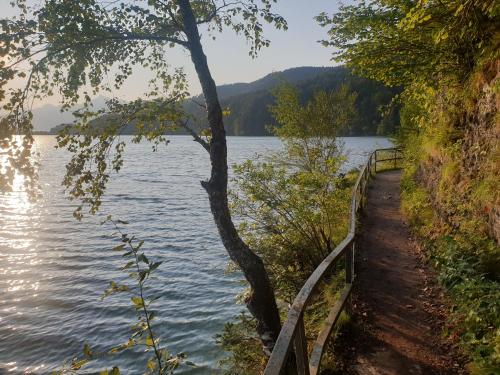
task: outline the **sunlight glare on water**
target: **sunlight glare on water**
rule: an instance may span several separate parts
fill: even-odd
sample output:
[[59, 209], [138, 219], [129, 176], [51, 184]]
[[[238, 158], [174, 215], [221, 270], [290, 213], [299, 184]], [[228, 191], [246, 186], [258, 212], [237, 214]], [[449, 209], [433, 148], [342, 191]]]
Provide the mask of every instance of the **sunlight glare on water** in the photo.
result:
[[[35, 235], [40, 224], [40, 220], [31, 198], [25, 189], [25, 176], [18, 173], [13, 176], [12, 191], [6, 194], [0, 195], [0, 250], [0, 310], [0, 338], [3, 346], [6, 337], [19, 335], [19, 327], [15, 322], [23, 321], [26, 310], [25, 302], [29, 300], [36, 301], [40, 284], [38, 279], [33, 277], [33, 271], [40, 263]], [[17, 361], [11, 361], [4, 363], [0, 360], [0, 370], [4, 368], [11, 373], [23, 370], [27, 372], [41, 372], [45, 365], [29, 366], [20, 369]], [[6, 163], [7, 153], [1, 155], [0, 164], [2, 168]]]

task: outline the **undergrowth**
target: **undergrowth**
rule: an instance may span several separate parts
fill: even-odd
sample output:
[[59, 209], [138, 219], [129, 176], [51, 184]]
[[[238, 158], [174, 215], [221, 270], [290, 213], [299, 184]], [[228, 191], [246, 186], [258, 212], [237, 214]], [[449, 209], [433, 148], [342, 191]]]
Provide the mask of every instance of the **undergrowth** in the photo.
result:
[[473, 235], [453, 228], [439, 218], [432, 205], [430, 197], [426, 190], [417, 184], [411, 174], [406, 174], [403, 180], [402, 198], [404, 210], [416, 235], [425, 249], [428, 259], [439, 272], [439, 281], [448, 291], [453, 303], [445, 333], [459, 341], [462, 347], [470, 356], [473, 361], [469, 366], [470, 373], [484, 375], [500, 374], [500, 283], [495, 272], [489, 272], [485, 264], [490, 264], [492, 256], [498, 249], [493, 240], [480, 235]]
[[[301, 104], [297, 89], [287, 85], [276, 89], [276, 106], [270, 108], [280, 126], [274, 129], [284, 145], [283, 150], [235, 166], [234, 189], [231, 198], [233, 215], [240, 220], [239, 232], [247, 243], [260, 256], [266, 267], [279, 307], [283, 323], [290, 306], [308, 278], [321, 263], [347, 235], [349, 219], [351, 193], [359, 171], [342, 173], [342, 167], [345, 160], [341, 142], [336, 139], [336, 132], [347, 127], [354, 117], [354, 102], [356, 95], [345, 86], [334, 92], [317, 91], [309, 103]], [[267, 360], [259, 340], [255, 335], [255, 322], [246, 315], [240, 315], [235, 322], [226, 325], [225, 329], [218, 339], [222, 347], [228, 354], [221, 367], [229, 374], [258, 374], [263, 372]], [[310, 350], [331, 307], [337, 301], [345, 284], [344, 263], [340, 260], [322, 280], [309, 300], [303, 316], [308, 345]]]

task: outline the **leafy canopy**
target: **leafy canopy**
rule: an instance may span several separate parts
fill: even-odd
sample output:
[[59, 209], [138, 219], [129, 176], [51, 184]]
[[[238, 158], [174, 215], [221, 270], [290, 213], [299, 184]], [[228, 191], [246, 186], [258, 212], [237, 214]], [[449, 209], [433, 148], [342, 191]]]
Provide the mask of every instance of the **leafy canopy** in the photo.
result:
[[[169, 66], [168, 49], [176, 46], [190, 50], [177, 0], [142, 0], [120, 1], [88, 0], [77, 1], [65, 0], [44, 0], [37, 6], [30, 6], [26, 0], [16, 0], [11, 3], [20, 12], [16, 18], [0, 20], [0, 97], [5, 115], [1, 123], [4, 134], [24, 134], [24, 151], [29, 150], [33, 141], [31, 134], [31, 106], [34, 101], [55, 95], [60, 97], [64, 110], [83, 102], [83, 109], [77, 112], [78, 121], [75, 127], [79, 136], [64, 131], [59, 138], [59, 146], [66, 148], [73, 154], [64, 181], [71, 197], [81, 199], [94, 213], [98, 208], [111, 170], [118, 171], [122, 165], [122, 155], [126, 145], [118, 138], [125, 124], [135, 123], [137, 132], [135, 143], [145, 138], [156, 146], [165, 141], [163, 136], [167, 128], [187, 125], [181, 104], [190, 95], [183, 68]], [[255, 56], [260, 49], [270, 44], [263, 34], [263, 23], [270, 23], [280, 29], [287, 27], [285, 20], [271, 10], [276, 0], [250, 0], [231, 2], [216, 0], [190, 1], [198, 27], [212, 37], [227, 27], [244, 36], [250, 47], [250, 55]], [[109, 100], [106, 109], [96, 111], [92, 107], [91, 98], [102, 91], [109, 93], [121, 89], [124, 83], [139, 67], [154, 73], [144, 96], [127, 104], [115, 99]], [[10, 188], [14, 171], [25, 165], [24, 173], [33, 172], [31, 154], [20, 151], [0, 171], [3, 190]], [[7, 137], [2, 140], [2, 148], [21, 150], [20, 146]], [[11, 83], [24, 80], [23, 88], [15, 88]], [[98, 116], [101, 127], [91, 126]], [[81, 217], [82, 205], [76, 212], [76, 217]]]
[[497, 28], [500, 9], [499, 1], [491, 0], [364, 0], [355, 5], [343, 5], [338, 12], [331, 16], [324, 13], [316, 17], [320, 24], [329, 29], [329, 38], [322, 43], [335, 48], [334, 57], [337, 61], [343, 61], [357, 73], [393, 85], [405, 85], [419, 79], [433, 83], [452, 74], [461, 81], [467, 75], [481, 56], [490, 52], [487, 41], [498, 34]]

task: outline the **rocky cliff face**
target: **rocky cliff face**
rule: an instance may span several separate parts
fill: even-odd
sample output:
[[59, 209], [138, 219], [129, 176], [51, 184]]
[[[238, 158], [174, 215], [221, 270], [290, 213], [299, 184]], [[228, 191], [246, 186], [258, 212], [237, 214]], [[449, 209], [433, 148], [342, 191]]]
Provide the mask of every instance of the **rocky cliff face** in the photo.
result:
[[478, 97], [473, 110], [464, 120], [465, 128], [464, 141], [462, 147], [462, 155], [461, 172], [465, 173], [464, 177], [473, 180], [490, 181], [497, 187], [492, 192], [491, 201], [484, 204], [482, 210], [487, 217], [490, 233], [500, 244], [500, 200], [498, 186], [500, 179], [500, 123], [498, 115], [498, 110], [500, 106], [500, 96], [498, 92], [500, 84], [500, 60], [498, 60], [476, 75], [475, 87]]
[[448, 92], [437, 95], [437, 109], [433, 114], [438, 124], [440, 116], [446, 118], [447, 125], [445, 146], [429, 152], [428, 157], [420, 165], [417, 178], [430, 194], [436, 212], [451, 227], [465, 231], [472, 231], [495, 238], [496, 242], [500, 244], [500, 125], [498, 113], [500, 102], [499, 90], [500, 84], [500, 60], [491, 63], [475, 74], [465, 87], [455, 89], [452, 95]]

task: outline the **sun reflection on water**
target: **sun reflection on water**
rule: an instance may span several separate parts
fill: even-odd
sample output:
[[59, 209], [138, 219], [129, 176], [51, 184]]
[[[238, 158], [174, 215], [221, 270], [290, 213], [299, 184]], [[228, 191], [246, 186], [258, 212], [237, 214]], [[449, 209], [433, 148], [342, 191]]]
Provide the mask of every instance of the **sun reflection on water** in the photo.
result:
[[35, 243], [34, 233], [31, 233], [33, 218], [34, 220], [33, 203], [24, 187], [24, 179], [23, 175], [18, 174], [14, 177], [13, 184], [13, 191], [4, 193], [1, 197], [0, 209], [2, 213], [0, 220], [0, 250], [1, 248], [0, 258], [2, 261], [0, 265], [0, 275], [9, 275], [16, 278], [11, 279], [3, 277], [1, 283], [9, 285], [8, 288], [2, 287], [3, 291], [14, 292], [27, 288], [24, 284], [28, 285], [36, 285], [36, 281], [32, 284], [30, 279], [21, 279], [22, 275], [28, 273], [31, 266], [36, 266], [40, 261], [36, 250]]
[[[37, 299], [40, 282], [37, 278], [35, 271], [41, 262], [38, 255], [37, 244], [37, 229], [39, 225], [39, 218], [37, 214], [36, 202], [26, 189], [26, 177], [17, 171], [13, 178], [11, 192], [0, 192], [0, 295], [4, 298], [0, 299], [0, 341], [18, 329], [19, 322], [32, 306], [38, 304]], [[17, 373], [21, 372], [30, 374], [42, 372], [45, 365], [31, 366], [27, 368], [21, 368], [17, 362], [4, 363], [0, 358], [0, 372]], [[8, 153], [2, 152], [0, 156], [0, 169], [6, 167]]]

